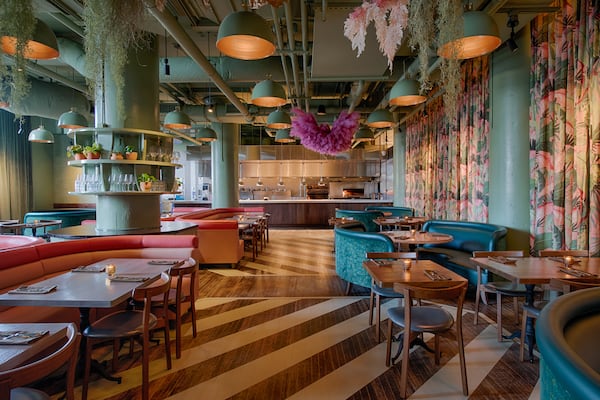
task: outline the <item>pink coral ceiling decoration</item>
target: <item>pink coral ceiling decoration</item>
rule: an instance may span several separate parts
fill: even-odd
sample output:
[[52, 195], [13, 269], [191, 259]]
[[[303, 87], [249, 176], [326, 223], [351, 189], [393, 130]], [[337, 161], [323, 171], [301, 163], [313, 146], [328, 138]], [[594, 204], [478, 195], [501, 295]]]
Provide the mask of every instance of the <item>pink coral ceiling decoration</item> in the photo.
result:
[[357, 58], [361, 55], [365, 47], [365, 40], [368, 25], [373, 21], [375, 26], [377, 39], [379, 44], [380, 51], [387, 57], [389, 70], [392, 72], [393, 64], [393, 60], [397, 50], [401, 44], [403, 37], [403, 33], [408, 23], [408, 0], [364, 0], [361, 6], [356, 8], [352, 13], [350, 13], [344, 24], [344, 35], [351, 41], [353, 50], [358, 49]]
[[303, 146], [318, 153], [334, 155], [340, 152], [348, 150], [351, 146], [353, 136], [358, 127], [360, 115], [356, 112], [349, 113], [342, 111], [331, 127], [326, 124], [318, 124], [313, 114], [307, 113], [298, 108], [292, 110], [295, 117], [292, 121], [291, 136], [300, 138]]

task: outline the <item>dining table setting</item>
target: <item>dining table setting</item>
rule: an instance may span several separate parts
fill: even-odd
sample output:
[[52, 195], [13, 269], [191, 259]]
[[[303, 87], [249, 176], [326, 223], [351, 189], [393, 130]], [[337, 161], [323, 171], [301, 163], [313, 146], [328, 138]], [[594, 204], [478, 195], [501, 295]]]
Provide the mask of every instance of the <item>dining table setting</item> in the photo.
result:
[[408, 231], [404, 230], [381, 231], [381, 233], [389, 237], [398, 248], [399, 252], [405, 249], [413, 249], [418, 246], [428, 244], [442, 244], [452, 242], [454, 239], [452, 235], [442, 233], [422, 231], [412, 229]]

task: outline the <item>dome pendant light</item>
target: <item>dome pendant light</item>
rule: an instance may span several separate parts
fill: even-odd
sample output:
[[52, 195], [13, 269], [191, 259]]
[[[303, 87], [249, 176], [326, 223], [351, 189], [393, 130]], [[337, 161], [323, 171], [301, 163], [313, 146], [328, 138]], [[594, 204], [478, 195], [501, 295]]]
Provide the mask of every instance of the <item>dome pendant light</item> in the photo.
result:
[[279, 107], [285, 105], [287, 102], [286, 94], [283, 86], [269, 79], [267, 79], [260, 82], [252, 89], [251, 102], [255, 105], [262, 107]]
[[366, 127], [361, 127], [355, 134], [353, 139], [357, 142], [369, 142], [374, 140], [374, 134], [372, 130]]
[[463, 26], [464, 32], [463, 37], [444, 44], [438, 49], [438, 55], [448, 59], [468, 59], [478, 57], [490, 53], [500, 46], [501, 42], [497, 25], [490, 15], [481, 11], [466, 11], [463, 15]]
[[394, 121], [392, 113], [386, 109], [378, 109], [370, 114], [367, 120], [367, 125], [371, 128], [389, 128], [393, 126]]
[[278, 143], [291, 143], [296, 142], [294, 138], [290, 137], [290, 130], [288, 129], [278, 129], [276, 133], [274, 141]]
[[60, 115], [57, 126], [64, 129], [75, 129], [87, 127], [88, 125], [87, 119], [74, 108], [71, 108], [70, 111], [64, 113]]
[[[33, 38], [27, 42], [23, 55], [27, 59], [41, 60], [54, 59], [59, 56], [57, 41], [55, 34], [45, 23], [38, 19], [36, 19], [36, 24], [33, 36]], [[17, 38], [10, 36], [1, 36], [0, 41], [1, 47], [4, 52], [10, 55], [15, 55], [17, 51]]]
[[278, 129], [286, 129], [291, 128], [292, 124], [291, 123], [291, 119], [290, 115], [286, 112], [278, 109], [269, 114], [266, 125], [267, 128]]
[[427, 98], [419, 93], [419, 86], [418, 82], [412, 79], [403, 79], [397, 81], [390, 91], [390, 96], [389, 104], [396, 106], [413, 106], [425, 102]]
[[191, 128], [191, 121], [189, 116], [185, 113], [181, 111], [178, 105], [175, 110], [170, 112], [166, 114], [163, 125], [165, 128], [172, 129], [187, 129]]
[[29, 142], [44, 143], [54, 143], [54, 138], [53, 134], [49, 131], [45, 129], [43, 125], [40, 125], [39, 127], [31, 131], [28, 137]]
[[215, 131], [211, 128], [209, 127], [202, 127], [197, 130], [197, 132], [195, 136], [196, 139], [202, 142], [212, 142], [217, 140], [217, 135]]
[[238, 11], [230, 14], [226, 16], [220, 25], [218, 31], [216, 46], [223, 54], [233, 58], [245, 60], [256, 60], [265, 58], [271, 55], [275, 52], [274, 35], [268, 22], [259, 15], [255, 13], [247, 11]]

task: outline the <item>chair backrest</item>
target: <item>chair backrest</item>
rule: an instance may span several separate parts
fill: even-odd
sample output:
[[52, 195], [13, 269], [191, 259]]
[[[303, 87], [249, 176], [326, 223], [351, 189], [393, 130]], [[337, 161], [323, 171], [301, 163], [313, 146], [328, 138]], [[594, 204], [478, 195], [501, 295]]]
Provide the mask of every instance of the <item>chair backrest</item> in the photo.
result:
[[600, 278], [590, 279], [580, 279], [576, 278], [570, 279], [552, 278], [549, 284], [550, 289], [558, 291], [564, 293], [569, 293], [573, 291], [591, 288], [598, 287], [600, 286]]
[[468, 284], [468, 281], [449, 281], [448, 286], [442, 287], [407, 287], [403, 290], [413, 299], [431, 300], [449, 300], [456, 299], [460, 303], [460, 307], [462, 307]]
[[366, 252], [366, 259], [416, 259], [417, 257], [416, 252]]
[[38, 360], [10, 370], [0, 372], [0, 399], [10, 399], [10, 391], [15, 388], [25, 386], [42, 378], [49, 375], [68, 363], [66, 391], [66, 398], [69, 400], [74, 400], [74, 386], [76, 367], [78, 356], [80, 340], [81, 337], [75, 324], [72, 323], [67, 325], [67, 330], [65, 339], [60, 348], [48, 355]]
[[133, 298], [137, 300], [142, 301], [144, 305], [143, 310], [143, 324], [145, 329], [148, 322], [151, 310], [152, 300], [153, 296], [163, 295], [162, 302], [164, 309], [165, 315], [167, 315], [168, 299], [168, 294], [170, 289], [171, 279], [170, 272], [162, 272], [159, 279], [140, 286], [133, 291]]
[[521, 250], [507, 250], [505, 251], [473, 251], [473, 257], [475, 258], [488, 257], [495, 257], [499, 256], [510, 257], [523, 257], [525, 253]]
[[176, 287], [176, 291], [180, 299], [183, 292], [183, 282], [185, 276], [190, 278], [189, 286], [191, 292], [185, 295], [186, 298], [191, 296], [196, 288], [196, 277], [197, 269], [196, 262], [193, 258], [189, 258], [187, 263], [176, 267], [172, 267], [169, 271], [170, 276], [173, 278], [177, 278]]
[[539, 250], [539, 257], [560, 257], [564, 256], [585, 257], [589, 257], [589, 251], [585, 250]]

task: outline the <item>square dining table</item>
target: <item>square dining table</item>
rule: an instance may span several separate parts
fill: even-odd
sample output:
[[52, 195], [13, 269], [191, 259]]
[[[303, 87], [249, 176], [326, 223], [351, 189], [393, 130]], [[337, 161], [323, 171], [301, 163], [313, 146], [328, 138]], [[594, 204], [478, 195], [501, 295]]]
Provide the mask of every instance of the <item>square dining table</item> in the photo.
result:
[[[565, 269], [566, 263], [559, 257], [534, 257], [510, 258], [508, 263], [499, 262], [492, 257], [479, 257], [470, 259], [482, 268], [517, 284], [524, 284], [526, 289], [526, 297], [525, 301], [527, 305], [532, 305], [534, 301], [534, 292], [535, 286], [549, 283], [553, 279], [582, 279], [581, 272], [593, 274], [590, 278], [596, 279], [600, 274], [600, 258], [596, 257], [591, 257], [571, 258], [575, 262], [570, 265], [571, 270]], [[528, 345], [530, 360], [532, 359], [532, 351], [535, 338], [534, 333], [533, 321], [530, 317], [527, 321], [526, 334], [526, 340]], [[510, 337], [516, 337], [520, 332], [515, 332]]]

